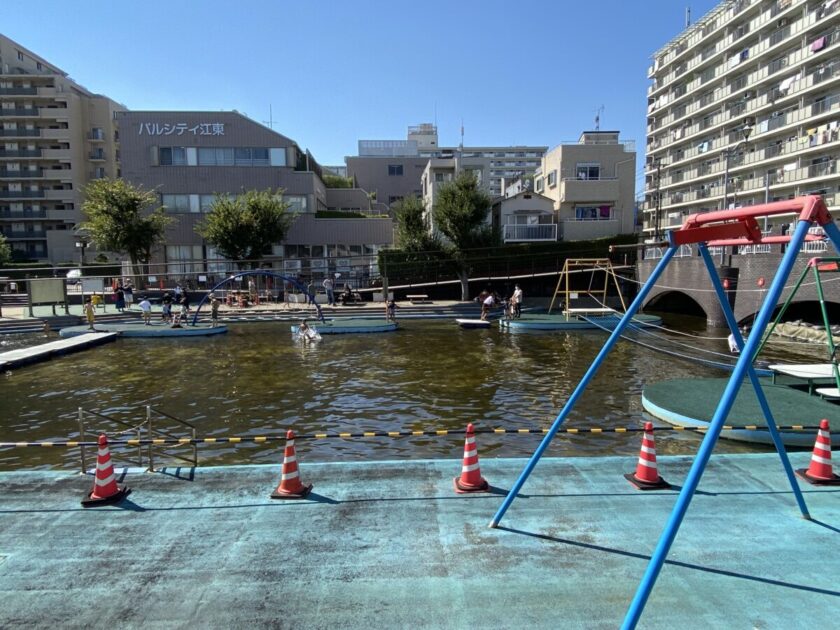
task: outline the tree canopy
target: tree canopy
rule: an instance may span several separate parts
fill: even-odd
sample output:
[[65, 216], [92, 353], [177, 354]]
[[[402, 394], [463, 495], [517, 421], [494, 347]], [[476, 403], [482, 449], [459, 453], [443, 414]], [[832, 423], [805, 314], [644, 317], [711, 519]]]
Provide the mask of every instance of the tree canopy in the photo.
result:
[[11, 249], [6, 240], [4, 235], [0, 234], [0, 265], [4, 265], [10, 261], [12, 257]]
[[425, 209], [422, 200], [415, 196], [409, 196], [395, 203], [392, 207], [396, 224], [396, 244], [403, 252], [415, 252], [441, 249], [439, 241], [430, 231], [424, 216]]
[[152, 249], [164, 240], [166, 226], [173, 220], [167, 216], [163, 207], [157, 206], [158, 196], [155, 192], [145, 190], [121, 179], [106, 178], [93, 181], [84, 190], [85, 201], [82, 206], [82, 213], [86, 220], [80, 225], [99, 249], [127, 255], [133, 265], [149, 262]]
[[335, 174], [325, 173], [322, 178], [322, 180], [327, 188], [353, 188], [353, 179], [349, 177], [345, 177]]
[[468, 285], [469, 269], [467, 254], [468, 249], [494, 246], [501, 243], [500, 232], [487, 222], [492, 204], [489, 194], [480, 188], [476, 177], [469, 172], [462, 172], [452, 181], [446, 183], [440, 187], [433, 209], [434, 224], [439, 232], [446, 238], [444, 249], [453, 259], [462, 288], [462, 300], [469, 300], [469, 289]]
[[287, 212], [289, 204], [282, 199], [282, 190], [274, 191], [269, 189], [264, 191], [250, 190], [236, 196], [217, 194], [204, 221], [195, 230], [212, 245], [225, 258], [231, 260], [250, 260], [255, 267], [258, 260], [271, 250], [272, 245], [283, 241], [295, 218], [294, 214]]

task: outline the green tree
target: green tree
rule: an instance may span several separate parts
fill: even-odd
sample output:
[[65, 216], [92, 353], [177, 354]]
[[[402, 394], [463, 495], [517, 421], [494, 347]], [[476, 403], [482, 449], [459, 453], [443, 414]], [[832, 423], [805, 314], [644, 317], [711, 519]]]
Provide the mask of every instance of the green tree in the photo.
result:
[[326, 173], [323, 176], [322, 180], [327, 188], [353, 188], [353, 179], [349, 177], [343, 177], [338, 175]]
[[85, 201], [82, 206], [82, 213], [86, 220], [79, 226], [85, 230], [98, 249], [110, 251], [129, 256], [133, 268], [138, 264], [148, 264], [152, 249], [164, 240], [166, 226], [173, 220], [166, 215], [164, 208], [158, 205], [158, 194], [133, 185], [121, 179], [105, 179], [93, 180], [84, 190]]
[[469, 249], [499, 245], [501, 241], [500, 232], [487, 222], [492, 204], [490, 196], [480, 188], [476, 177], [469, 172], [462, 172], [453, 180], [440, 187], [433, 209], [434, 222], [438, 230], [446, 239], [443, 248], [452, 259], [462, 287], [462, 300], [469, 300], [469, 290], [468, 281], [470, 269], [468, 253]]
[[415, 196], [409, 196], [395, 203], [392, 207], [396, 223], [396, 246], [405, 252], [417, 252], [441, 249], [439, 240], [431, 234], [424, 216], [425, 210], [422, 200]]
[[253, 268], [257, 267], [259, 260], [270, 250], [272, 245], [283, 241], [295, 218], [294, 214], [287, 212], [289, 204], [283, 201], [282, 190], [273, 191], [269, 189], [264, 191], [250, 190], [236, 196], [217, 194], [204, 221], [196, 227], [196, 231], [211, 244], [225, 258], [231, 260], [250, 260]]
[[0, 266], [4, 265], [10, 261], [12, 257], [11, 249], [6, 240], [4, 235], [0, 234]]

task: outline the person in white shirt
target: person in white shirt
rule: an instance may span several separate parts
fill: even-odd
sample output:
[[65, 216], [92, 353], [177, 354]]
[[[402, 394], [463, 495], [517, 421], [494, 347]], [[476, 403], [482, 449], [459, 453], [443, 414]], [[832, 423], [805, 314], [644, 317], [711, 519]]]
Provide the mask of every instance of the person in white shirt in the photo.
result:
[[145, 325], [150, 325], [151, 317], [152, 305], [147, 297], [143, 297], [143, 298], [138, 305], [142, 311], [143, 320]]
[[523, 298], [523, 291], [517, 283], [511, 299], [513, 304], [513, 318], [519, 318], [521, 314], [521, 305]]
[[326, 291], [327, 299], [327, 303], [331, 306], [336, 306], [333, 286], [333, 282], [331, 278], [328, 277], [324, 279], [322, 285]]

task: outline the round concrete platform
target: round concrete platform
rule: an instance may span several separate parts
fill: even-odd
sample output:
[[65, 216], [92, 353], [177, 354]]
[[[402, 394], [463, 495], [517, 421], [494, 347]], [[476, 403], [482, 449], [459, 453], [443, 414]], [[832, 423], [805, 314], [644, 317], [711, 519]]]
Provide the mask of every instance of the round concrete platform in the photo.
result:
[[[140, 322], [136, 323], [130, 322], [122, 322], [118, 323], [95, 323], [95, 332], [114, 332], [123, 337], [144, 337], [148, 338], [171, 337], [202, 336], [221, 334], [227, 332], [227, 326], [221, 325], [214, 327], [208, 324], [198, 324], [194, 326], [183, 326], [174, 328], [167, 324], [154, 323], [147, 326]], [[60, 329], [59, 334], [63, 338], [81, 335], [91, 332], [88, 326], [75, 326]]]
[[[709, 425], [729, 379], [725, 378], [701, 378], [697, 379], [677, 379], [662, 381], [645, 386], [642, 396], [643, 408], [654, 417], [676, 426], [705, 427]], [[761, 379], [762, 387], [774, 419], [777, 425], [793, 425], [816, 426], [822, 418], [837, 421], [840, 416], [840, 406], [787, 386], [771, 384], [767, 379]], [[767, 426], [752, 384], [747, 380], [742, 384], [725, 424], [735, 426], [754, 425], [761, 428]], [[722, 431], [721, 437], [747, 442], [773, 445], [770, 433], [766, 430], [748, 430]], [[782, 438], [785, 445], [807, 447], [814, 446], [814, 432], [782, 432]]]
[[[322, 335], [331, 334], [372, 333], [378, 333], [395, 331], [398, 327], [396, 323], [392, 322], [388, 322], [382, 319], [346, 318], [327, 320], [323, 322], [313, 319], [306, 320], [309, 326], [313, 328]], [[297, 335], [298, 328], [298, 324], [291, 325], [291, 332]]]

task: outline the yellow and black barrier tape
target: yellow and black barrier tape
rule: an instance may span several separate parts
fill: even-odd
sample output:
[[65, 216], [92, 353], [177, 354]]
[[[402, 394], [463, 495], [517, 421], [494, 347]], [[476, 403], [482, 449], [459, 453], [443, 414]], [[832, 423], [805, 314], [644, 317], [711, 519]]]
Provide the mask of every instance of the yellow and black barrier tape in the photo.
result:
[[[277, 435], [192, 438], [148, 438], [108, 439], [109, 445], [146, 446], [259, 443], [274, 442], [284, 442], [286, 438], [285, 431]], [[296, 434], [295, 440], [306, 440], [419, 437], [462, 436], [466, 434], [466, 429], [436, 429], [431, 430], [376, 431]], [[36, 441], [0, 442], [0, 448], [41, 447], [98, 447], [98, 441], [60, 440]], [[584, 434], [628, 433], [644, 432], [644, 427], [613, 427], [609, 428], [593, 427], [582, 428], [568, 427], [560, 427], [556, 433], [573, 435]], [[538, 434], [543, 435], [549, 432], [550, 428], [475, 428], [474, 434], [515, 435]], [[672, 431], [705, 433], [709, 430], [706, 426], [666, 426], [654, 428], [654, 432]], [[722, 431], [768, 431], [768, 426], [750, 425], [723, 425]], [[779, 432], [816, 432], [820, 426], [793, 425], [777, 426]]]

